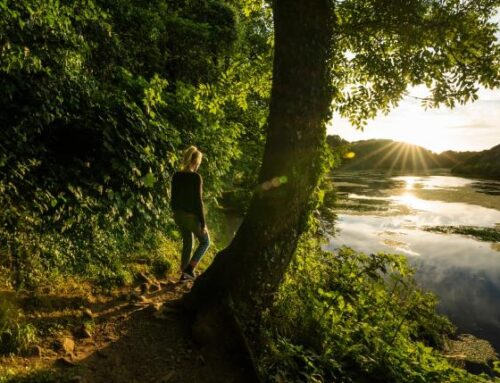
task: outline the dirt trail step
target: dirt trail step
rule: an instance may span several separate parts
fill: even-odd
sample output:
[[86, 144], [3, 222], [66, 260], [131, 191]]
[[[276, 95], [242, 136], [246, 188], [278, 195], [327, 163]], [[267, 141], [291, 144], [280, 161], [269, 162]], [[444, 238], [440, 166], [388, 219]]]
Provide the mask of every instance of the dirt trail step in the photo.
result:
[[71, 336], [71, 341], [61, 340], [66, 345], [74, 342], [71, 353], [63, 348], [57, 353], [47, 347], [39, 347], [37, 355], [30, 358], [23, 358], [25, 366], [38, 365], [67, 377], [69, 382], [78, 383], [223, 383], [241, 382], [241, 370], [228, 356], [216, 350], [204, 348], [194, 342], [191, 333], [191, 319], [181, 312], [170, 307], [168, 303], [178, 299], [191, 287], [190, 283], [179, 283], [171, 280], [153, 288], [142, 286], [129, 294], [126, 300], [118, 299], [96, 311], [85, 309], [84, 315], [95, 323], [90, 336]]

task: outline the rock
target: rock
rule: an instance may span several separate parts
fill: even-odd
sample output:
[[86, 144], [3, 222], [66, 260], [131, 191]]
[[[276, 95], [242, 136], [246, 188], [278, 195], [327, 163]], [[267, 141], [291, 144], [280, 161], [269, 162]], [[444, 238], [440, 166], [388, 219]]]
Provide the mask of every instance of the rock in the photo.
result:
[[110, 363], [116, 366], [119, 366], [121, 362], [121, 358], [120, 355], [116, 354], [113, 354], [110, 359]]
[[0, 345], [5, 344], [12, 344], [13, 342], [13, 337], [12, 333], [5, 331], [1, 333], [0, 334]]
[[161, 311], [164, 313], [178, 313], [182, 311], [183, 310], [179, 307], [174, 305], [169, 305], [165, 304], [161, 307]]
[[82, 317], [86, 319], [93, 319], [95, 315], [94, 314], [90, 308], [85, 308], [82, 313]]
[[73, 334], [77, 337], [83, 339], [87, 339], [92, 338], [92, 333], [83, 325], [79, 325], [74, 329]]
[[97, 350], [96, 352], [97, 356], [101, 357], [99, 358], [107, 359], [109, 356], [102, 350]]
[[451, 339], [447, 342], [449, 347], [445, 356], [453, 360], [455, 364], [473, 374], [478, 374], [485, 373], [492, 376], [493, 372], [491, 365], [493, 361], [497, 359], [496, 351], [488, 341], [481, 339], [469, 334], [459, 334], [456, 339]]
[[150, 287], [151, 286], [147, 283], [142, 283], [140, 286], [140, 290], [141, 294], [145, 294], [149, 291]]
[[491, 367], [487, 364], [485, 363], [481, 363], [473, 361], [465, 360], [465, 364], [464, 368], [470, 373], [475, 375], [486, 374], [493, 377], [494, 372]]
[[53, 346], [56, 351], [62, 351], [67, 354], [72, 354], [74, 350], [75, 344], [72, 338], [68, 337], [66, 337], [56, 341]]
[[110, 335], [106, 335], [104, 338], [105, 341], [108, 342], [113, 342], [117, 339], [114, 336]]
[[136, 281], [140, 283], [144, 283], [151, 284], [152, 282], [151, 280], [145, 273], [141, 272], [136, 277]]
[[92, 333], [86, 328], [84, 328], [82, 332], [82, 338], [88, 338], [86, 339], [92, 338]]
[[63, 357], [56, 359], [56, 364], [60, 366], [67, 367], [73, 367], [77, 365], [74, 362], [67, 358]]
[[203, 355], [200, 354], [198, 357], [198, 361], [199, 360], [201, 364], [205, 365], [206, 364], [205, 357], [204, 359]]
[[175, 374], [175, 371], [170, 371], [170, 372], [158, 380], [157, 383], [168, 383]]
[[143, 295], [136, 292], [132, 292], [130, 295], [130, 300], [134, 302], [143, 302], [147, 301], [147, 298]]
[[61, 347], [64, 352], [68, 354], [72, 354], [74, 350], [75, 346], [75, 344], [74, 340], [68, 337], [65, 337], [61, 342]]
[[44, 349], [44, 359], [54, 359], [58, 354], [54, 351], [50, 349], [46, 349], [45, 351]]
[[29, 354], [29, 355], [34, 357], [41, 358], [43, 353], [43, 349], [39, 346], [34, 346], [30, 349]]
[[153, 284], [149, 287], [149, 291], [152, 292], [156, 292], [161, 290], [161, 285], [159, 284]]
[[117, 298], [117, 302], [125, 302], [129, 300], [130, 298], [130, 294], [124, 293], [120, 295]]
[[149, 314], [154, 315], [160, 311], [161, 307], [161, 305], [157, 303], [153, 304], [152, 304], [146, 307], [144, 311], [148, 313]]
[[168, 317], [164, 315], [161, 311], [159, 311], [155, 313], [154, 312], [153, 317], [156, 319], [160, 320], [164, 320], [168, 319]]
[[213, 328], [207, 324], [198, 320], [193, 326], [192, 333], [193, 339], [201, 344], [211, 344], [208, 342], [216, 342], [217, 338], [217, 334]]

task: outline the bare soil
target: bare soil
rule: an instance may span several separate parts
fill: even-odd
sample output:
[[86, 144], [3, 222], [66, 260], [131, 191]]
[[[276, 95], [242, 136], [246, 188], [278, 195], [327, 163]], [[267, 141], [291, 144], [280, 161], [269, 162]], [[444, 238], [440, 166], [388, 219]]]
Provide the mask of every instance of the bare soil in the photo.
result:
[[28, 298], [22, 305], [32, 308], [32, 313], [27, 308], [27, 316], [40, 328], [51, 328], [32, 352], [30, 357], [11, 356], [0, 358], [0, 376], [16, 371], [15, 377], [7, 381], [26, 382], [123, 383], [162, 383], [199, 382], [208, 383], [241, 382], [244, 369], [237, 356], [216, 348], [197, 344], [192, 337], [192, 319], [171, 305], [190, 289], [190, 283], [182, 283], [170, 280], [144, 284], [133, 290], [107, 297], [43, 299], [30, 302]]

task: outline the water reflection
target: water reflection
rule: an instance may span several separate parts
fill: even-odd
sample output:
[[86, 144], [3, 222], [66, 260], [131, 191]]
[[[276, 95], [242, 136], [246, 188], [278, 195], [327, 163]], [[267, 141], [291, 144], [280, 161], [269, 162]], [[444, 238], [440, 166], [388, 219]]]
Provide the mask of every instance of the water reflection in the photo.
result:
[[418, 198], [414, 195], [411, 193], [407, 192], [399, 196], [392, 197], [391, 199], [408, 207], [412, 209], [421, 210], [430, 210], [431, 205], [432, 205], [430, 201], [426, 201]]
[[392, 178], [395, 180], [399, 180], [405, 182], [405, 189], [413, 189], [414, 184], [420, 187], [425, 189], [446, 188], [458, 188], [466, 186], [478, 182], [471, 179], [467, 179], [459, 177], [447, 176], [427, 176], [423, 177], [409, 176], [400, 176]]
[[459, 225], [493, 227], [500, 224], [500, 183], [470, 180], [458, 177], [436, 176], [410, 176], [388, 177], [378, 174], [352, 174], [335, 175], [335, 184], [341, 196], [336, 235], [328, 247], [333, 249], [346, 245], [368, 253], [382, 251], [405, 254], [416, 269], [416, 279], [423, 286], [437, 293], [441, 297], [440, 310], [451, 318], [461, 331], [473, 333], [488, 339], [500, 350], [500, 243], [482, 242], [470, 237], [453, 234], [444, 234], [422, 231], [422, 226]]

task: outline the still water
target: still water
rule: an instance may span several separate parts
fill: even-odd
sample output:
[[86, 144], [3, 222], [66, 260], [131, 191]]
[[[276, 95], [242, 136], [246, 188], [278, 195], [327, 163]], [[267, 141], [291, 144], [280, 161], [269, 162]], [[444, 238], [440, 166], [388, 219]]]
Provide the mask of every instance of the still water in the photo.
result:
[[345, 245], [368, 254], [381, 251], [405, 254], [416, 270], [416, 279], [423, 288], [433, 291], [440, 297], [439, 310], [450, 318], [460, 331], [470, 333], [489, 340], [500, 352], [500, 243], [481, 241], [469, 236], [453, 234], [442, 234], [423, 230], [425, 226], [459, 225], [495, 228], [500, 229], [500, 182], [468, 179], [443, 175], [439, 176], [400, 176], [394, 177], [373, 173], [337, 173], [332, 179], [338, 192], [336, 232], [328, 247], [333, 250]]

